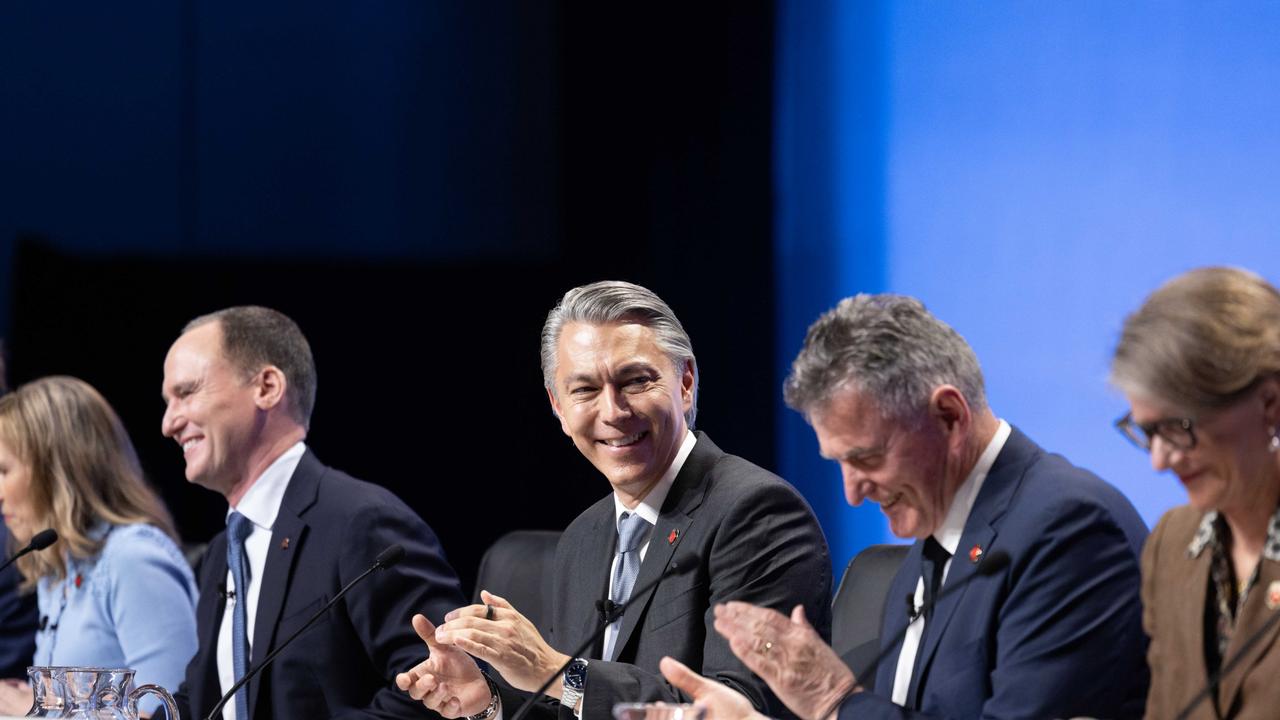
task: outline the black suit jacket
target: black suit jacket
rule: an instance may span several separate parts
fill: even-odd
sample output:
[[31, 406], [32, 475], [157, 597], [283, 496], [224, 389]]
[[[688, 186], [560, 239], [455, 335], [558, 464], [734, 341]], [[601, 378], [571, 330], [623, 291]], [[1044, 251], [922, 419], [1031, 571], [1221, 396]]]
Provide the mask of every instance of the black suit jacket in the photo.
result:
[[[704, 433], [697, 433], [698, 440], [676, 478], [662, 508], [635, 585], [638, 590], [661, 575], [675, 559], [682, 568], [661, 581], [654, 590], [636, 598], [622, 618], [617, 642], [617, 661], [601, 661], [599, 641], [590, 653], [582, 718], [609, 718], [614, 703], [638, 701], [688, 702], [692, 701], [664, 681], [657, 668], [660, 658], [667, 654], [748, 696], [756, 707], [774, 716], [790, 716], [765, 685], [734, 656], [727, 643], [713, 628], [713, 605], [736, 599], [786, 612], [803, 603], [808, 619], [828, 639], [830, 623], [831, 563], [824, 536], [809, 507], [794, 488], [776, 476], [740, 458], [722, 452]], [[556, 552], [553, 610], [548, 642], [563, 653], [571, 653], [589, 637], [600, 621], [596, 603], [608, 597], [608, 582], [617, 542], [612, 493], [581, 514], [564, 532]], [[503, 689], [504, 716], [509, 717], [527, 696]], [[543, 701], [536, 710], [545, 717], [555, 712], [559, 705]], [[561, 718], [573, 718], [567, 707], [559, 709]]]
[[[395, 542], [405, 547], [406, 557], [392, 568], [376, 571], [276, 658], [273, 664], [248, 684], [250, 717], [254, 720], [273, 718], [393, 718], [436, 717], [391, 684], [395, 674], [423, 660], [427, 650], [410, 625], [412, 614], [421, 612], [438, 624], [446, 612], [465, 604], [458, 581], [430, 527], [398, 498], [381, 487], [359, 481], [324, 465], [308, 449], [290, 480], [274, 527], [257, 606], [250, 668], [258, 665], [267, 654], [302, 625], [344, 585], [369, 567], [379, 553]], [[189, 665], [179, 697], [183, 718], [204, 718], [221, 697], [216, 666], [217, 635], [226, 603], [220, 591], [227, 573], [225, 531], [211, 541], [200, 571], [200, 597], [197, 608], [199, 649]]]

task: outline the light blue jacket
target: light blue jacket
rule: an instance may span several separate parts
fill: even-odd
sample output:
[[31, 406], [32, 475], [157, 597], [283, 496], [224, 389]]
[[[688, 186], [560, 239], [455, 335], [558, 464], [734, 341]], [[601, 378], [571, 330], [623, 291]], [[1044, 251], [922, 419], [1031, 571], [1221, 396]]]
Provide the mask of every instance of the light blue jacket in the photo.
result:
[[[91, 537], [106, 539], [102, 550], [95, 558], [79, 559], [66, 556], [68, 576], [59, 582], [47, 577], [38, 582], [38, 604], [41, 621], [36, 638], [35, 665], [121, 667], [136, 669], [135, 684], [156, 683], [174, 693], [183, 678], [185, 669], [197, 646], [194, 610], [197, 593], [191, 569], [174, 542], [159, 529], [143, 524], [113, 526], [103, 523], [90, 532]], [[143, 702], [143, 709], [154, 709], [155, 702]]]

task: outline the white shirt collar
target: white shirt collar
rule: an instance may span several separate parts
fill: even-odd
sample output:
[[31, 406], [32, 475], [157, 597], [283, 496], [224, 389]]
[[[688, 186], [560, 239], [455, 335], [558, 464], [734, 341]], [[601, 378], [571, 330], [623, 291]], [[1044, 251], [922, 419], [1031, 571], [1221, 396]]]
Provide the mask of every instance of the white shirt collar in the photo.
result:
[[623, 512], [636, 512], [653, 526], [657, 524], [661, 508], [680, 470], [696, 443], [697, 438], [693, 432], [686, 430], [686, 434], [677, 455], [659, 481], [641, 501], [634, 510], [628, 509], [623, 503], [616, 492], [614, 493], [615, 509], [615, 527]]
[[968, 518], [986, 477], [1011, 433], [1011, 427], [1006, 421], [1000, 420], [996, 432], [963, 483], [957, 491], [942, 525], [933, 533], [933, 538], [953, 556], [956, 552]]
[[228, 518], [232, 512], [238, 512], [253, 522], [255, 526], [267, 530], [272, 529], [289, 482], [306, 450], [305, 441], [299, 441], [274, 460], [251, 486], [235, 507], [229, 507], [227, 512]]

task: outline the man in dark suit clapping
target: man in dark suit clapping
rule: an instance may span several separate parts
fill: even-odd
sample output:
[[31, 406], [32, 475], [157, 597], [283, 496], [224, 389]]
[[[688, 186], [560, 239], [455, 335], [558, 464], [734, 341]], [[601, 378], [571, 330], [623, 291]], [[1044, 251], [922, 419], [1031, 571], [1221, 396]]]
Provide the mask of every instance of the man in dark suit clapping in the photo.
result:
[[[554, 682], [536, 707], [539, 717], [609, 717], [614, 703], [629, 701], [679, 701], [688, 698], [661, 678], [657, 664], [665, 653], [679, 657], [744, 698], [749, 707], [775, 714], [787, 713], [761, 681], [739, 661], [712, 628], [712, 606], [735, 599], [787, 611], [800, 604], [823, 632], [829, 627], [830, 561], [825, 540], [807, 504], [789, 484], [755, 465], [720, 450], [706, 434], [692, 431], [699, 377], [689, 337], [667, 304], [647, 289], [624, 282], [603, 282], [569, 290], [549, 315], [542, 334], [542, 365], [547, 396], [565, 434], [610, 484], [612, 492], [582, 513], [565, 531], [556, 552], [553, 586], [556, 592], [550, 632], [545, 638], [509, 602], [486, 593], [483, 604], [455, 610], [438, 630], [420, 616], [414, 623], [433, 650], [431, 659], [396, 678], [400, 687], [447, 717], [509, 718], [528, 695], [570, 661], [567, 672]], [[632, 602], [585, 657], [569, 657], [601, 623], [598, 604]], [[468, 654], [489, 664], [517, 693], [488, 682]], [[681, 571], [662, 576], [674, 560]], [[656, 588], [639, 593], [656, 579]]]

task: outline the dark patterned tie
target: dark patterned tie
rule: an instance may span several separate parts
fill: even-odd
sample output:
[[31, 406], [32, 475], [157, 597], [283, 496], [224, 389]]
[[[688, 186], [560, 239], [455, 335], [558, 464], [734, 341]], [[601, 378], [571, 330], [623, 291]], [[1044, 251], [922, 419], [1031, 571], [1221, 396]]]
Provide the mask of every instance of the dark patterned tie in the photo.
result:
[[[247, 634], [248, 574], [248, 561], [244, 551], [244, 541], [253, 530], [253, 523], [241, 513], [233, 512], [228, 519], [227, 563], [231, 573], [235, 591], [233, 613], [232, 642], [234, 677], [237, 681], [244, 676], [248, 669], [249, 656], [249, 642]], [[242, 687], [235, 694], [235, 712], [237, 720], [248, 720], [247, 687]]]

